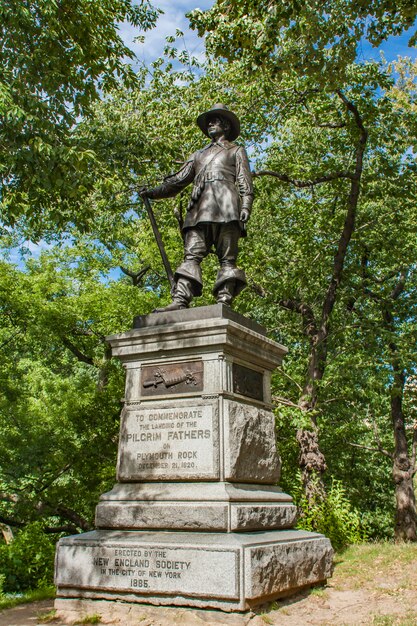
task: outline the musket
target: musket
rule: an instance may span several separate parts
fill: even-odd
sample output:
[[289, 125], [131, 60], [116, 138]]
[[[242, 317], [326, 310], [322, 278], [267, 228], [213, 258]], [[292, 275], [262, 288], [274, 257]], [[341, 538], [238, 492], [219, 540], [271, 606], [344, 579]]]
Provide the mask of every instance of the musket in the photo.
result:
[[172, 290], [175, 286], [175, 281], [173, 272], [168, 258], [165, 250], [161, 235], [158, 228], [156, 221], [149, 199], [145, 196], [140, 195], [143, 201], [149, 217], [153, 231], [160, 253], [162, 260], [170, 285]]
[[152, 387], [157, 388], [157, 386], [163, 383], [167, 389], [177, 385], [183, 382], [190, 384], [197, 385], [197, 380], [194, 374], [190, 370], [186, 370], [186, 371], [179, 375], [173, 376], [167, 376], [164, 370], [159, 369], [154, 372], [154, 377], [143, 382], [143, 387], [146, 388]]

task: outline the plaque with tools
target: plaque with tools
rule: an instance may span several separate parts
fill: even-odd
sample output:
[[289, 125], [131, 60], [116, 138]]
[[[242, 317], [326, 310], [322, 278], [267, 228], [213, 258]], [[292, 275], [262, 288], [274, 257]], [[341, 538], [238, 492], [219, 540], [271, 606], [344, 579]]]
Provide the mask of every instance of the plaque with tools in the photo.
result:
[[142, 369], [141, 388], [141, 394], [144, 396], [151, 396], [184, 393], [199, 391], [203, 390], [203, 361], [190, 361], [192, 362], [174, 363], [168, 364], [161, 366], [147, 366]]

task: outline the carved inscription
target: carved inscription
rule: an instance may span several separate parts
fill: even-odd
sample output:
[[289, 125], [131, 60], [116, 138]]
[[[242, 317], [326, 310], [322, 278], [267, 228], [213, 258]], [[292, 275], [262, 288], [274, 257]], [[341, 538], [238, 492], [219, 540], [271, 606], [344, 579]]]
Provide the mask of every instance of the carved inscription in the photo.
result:
[[259, 372], [248, 368], [236, 363], [233, 363], [233, 391], [240, 394], [262, 401], [264, 400], [263, 389], [263, 375]]
[[203, 388], [203, 364], [200, 360], [183, 363], [172, 363], [159, 366], [145, 366], [142, 371], [142, 375], [141, 392], [143, 396], [147, 396], [173, 394], [196, 391], [201, 391]]
[[121, 429], [121, 438], [119, 452], [119, 477], [125, 479], [162, 478], [215, 477], [214, 444], [214, 434], [213, 425], [214, 409], [212, 404], [198, 404], [192, 405], [185, 403], [176, 407], [132, 409], [125, 412]]
[[85, 546], [77, 552], [76, 565], [74, 561], [73, 547], [65, 545], [59, 547], [59, 563], [57, 585], [64, 586], [121, 590], [139, 594], [154, 593], [187, 593], [205, 596], [213, 595], [232, 598], [238, 597], [238, 584], [237, 577], [232, 575], [226, 585], [218, 572], [236, 571], [236, 561], [239, 555], [234, 551], [219, 551], [207, 549], [202, 550], [190, 548], [183, 549], [150, 546], [146, 545], [140, 546], [135, 544], [130, 546], [111, 546], [107, 547]]

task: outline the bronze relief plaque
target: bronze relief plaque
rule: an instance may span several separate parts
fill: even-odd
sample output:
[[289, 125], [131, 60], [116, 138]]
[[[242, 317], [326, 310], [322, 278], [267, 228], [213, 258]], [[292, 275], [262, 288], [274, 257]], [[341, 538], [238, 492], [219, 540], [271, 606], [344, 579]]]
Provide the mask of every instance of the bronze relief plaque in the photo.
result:
[[233, 362], [233, 392], [258, 400], [262, 401], [264, 400], [263, 387], [263, 374], [259, 372], [243, 366]]
[[153, 396], [160, 395], [184, 393], [203, 390], [203, 361], [190, 361], [192, 362], [172, 363], [163, 365], [147, 366], [143, 367], [141, 378], [141, 396]]

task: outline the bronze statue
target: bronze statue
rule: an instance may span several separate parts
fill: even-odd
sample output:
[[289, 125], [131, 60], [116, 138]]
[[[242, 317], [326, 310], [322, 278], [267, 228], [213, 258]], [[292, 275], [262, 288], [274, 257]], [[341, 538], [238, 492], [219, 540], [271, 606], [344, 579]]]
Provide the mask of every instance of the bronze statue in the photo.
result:
[[187, 308], [194, 297], [202, 294], [202, 276], [200, 264], [214, 246], [220, 265], [213, 291], [217, 302], [231, 305], [233, 299], [247, 285], [244, 271], [236, 267], [239, 237], [246, 236], [245, 226], [250, 216], [253, 200], [253, 184], [247, 155], [244, 148], [233, 143], [240, 133], [239, 118], [222, 104], [216, 104], [212, 109], [199, 115], [196, 122], [205, 135], [211, 138], [211, 143], [194, 153], [178, 172], [166, 178], [161, 185], [153, 189], [142, 190], [141, 195], [153, 199], [173, 197], [193, 181], [193, 189], [183, 226], [184, 242], [184, 260], [175, 272], [171, 304], [156, 311], [167, 311]]

